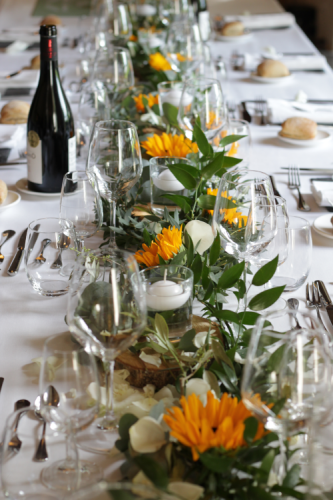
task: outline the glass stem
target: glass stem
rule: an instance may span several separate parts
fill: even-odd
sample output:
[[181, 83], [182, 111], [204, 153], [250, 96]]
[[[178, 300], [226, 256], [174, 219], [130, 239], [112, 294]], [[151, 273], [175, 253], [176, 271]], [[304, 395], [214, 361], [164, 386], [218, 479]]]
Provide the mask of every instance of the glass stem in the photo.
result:
[[112, 429], [116, 427], [114, 411], [113, 409], [114, 405], [114, 370], [115, 360], [108, 362], [104, 362], [105, 376], [106, 405], [105, 410], [105, 415], [101, 422], [98, 426], [101, 429], [105, 430]]
[[66, 435], [66, 468], [76, 470], [78, 467], [77, 463], [78, 459], [78, 455], [77, 450], [74, 434], [71, 428], [71, 426], [69, 426]]
[[78, 239], [77, 242], [78, 250], [81, 254], [83, 252], [84, 244], [84, 240], [82, 239]]
[[111, 199], [110, 203], [110, 236], [109, 247], [113, 248], [117, 248], [116, 241], [116, 236], [115, 231], [111, 229], [111, 227], [116, 227], [116, 201]]
[[279, 438], [279, 442], [280, 454], [277, 458], [278, 458], [277, 476], [279, 485], [282, 485], [287, 471], [286, 460], [286, 453], [285, 446], [284, 442], [286, 437], [286, 431], [283, 425], [281, 430], [278, 434]]

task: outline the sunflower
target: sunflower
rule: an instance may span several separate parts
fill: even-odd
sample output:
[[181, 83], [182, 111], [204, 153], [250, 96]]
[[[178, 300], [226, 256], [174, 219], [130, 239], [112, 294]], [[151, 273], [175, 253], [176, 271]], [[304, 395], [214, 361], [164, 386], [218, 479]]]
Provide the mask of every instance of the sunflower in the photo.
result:
[[158, 104], [159, 102], [158, 95], [155, 96], [151, 94], [147, 95], [145, 94], [141, 94], [137, 97], [133, 96], [133, 98], [136, 104], [136, 108], [138, 112], [142, 112], [142, 114], [145, 110], [145, 107], [143, 103], [143, 98], [146, 98], [148, 102], [148, 106], [151, 108], [154, 104]]
[[[237, 155], [239, 144], [238, 142], [234, 142], [236, 143], [232, 143], [230, 149], [225, 154], [225, 156], [233, 157], [233, 156]], [[213, 139], [213, 142], [216, 147], [219, 147], [220, 139], [221, 136], [221, 139], [225, 138], [228, 134], [227, 130], [223, 130], [220, 134], [220, 137], [218, 136]]]
[[146, 149], [147, 154], [153, 157], [175, 157], [184, 158], [190, 153], [198, 153], [198, 147], [196, 143], [192, 142], [182, 134], [178, 135], [173, 135], [164, 133], [160, 136], [156, 134], [141, 143], [141, 146]]
[[[242, 213], [237, 211], [237, 207], [233, 208], [224, 208], [220, 210], [224, 215], [223, 221], [231, 225], [234, 224], [241, 228], [247, 224], [247, 216], [242, 215]], [[214, 189], [208, 188], [206, 194], [216, 196], [219, 189]], [[222, 192], [220, 196], [226, 198], [228, 193]], [[209, 210], [209, 214], [213, 215], [213, 210]], [[230, 195], [228, 198], [230, 201], [232, 198]], [[234, 202], [236, 200], [231, 200]]]
[[129, 39], [129, 41], [136, 42], [138, 41], [138, 37], [133, 34], [132, 34]]
[[[207, 394], [207, 403], [205, 408], [196, 393], [191, 395], [186, 399], [183, 395], [180, 400], [182, 409], [175, 407], [167, 410], [168, 415], [164, 415], [164, 420], [171, 429], [171, 435], [177, 439], [183, 445], [191, 448], [193, 460], [197, 461], [200, 454], [211, 448], [221, 447], [227, 450], [236, 449], [247, 445], [244, 439], [245, 420], [253, 414], [246, 408], [243, 402], [234, 397], [231, 397], [225, 392], [219, 401], [210, 390]], [[260, 439], [265, 433], [263, 424], [259, 422], [257, 431], [254, 440]]]
[[158, 234], [154, 242], [151, 243], [150, 248], [145, 244], [142, 245], [143, 249], [136, 252], [135, 257], [138, 263], [150, 267], [155, 266], [160, 264], [159, 255], [166, 261], [174, 257], [180, 250], [182, 243], [182, 226], [179, 230], [174, 226], [167, 228], [163, 228], [162, 233]]
[[170, 70], [172, 69], [170, 64], [167, 60], [161, 53], [157, 52], [149, 55], [149, 65], [154, 69], [157, 71], [165, 71]]

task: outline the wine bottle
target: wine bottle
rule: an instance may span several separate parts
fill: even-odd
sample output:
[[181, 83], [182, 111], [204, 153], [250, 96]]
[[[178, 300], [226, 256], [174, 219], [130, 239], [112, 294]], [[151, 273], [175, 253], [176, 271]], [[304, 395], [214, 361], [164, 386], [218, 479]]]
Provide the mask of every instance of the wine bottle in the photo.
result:
[[69, 171], [75, 170], [76, 152], [76, 140], [74, 130], [74, 122], [71, 110], [61, 83], [58, 67], [57, 38], [57, 30], [55, 25], [40, 26], [40, 79], [30, 109], [27, 125], [27, 152], [28, 174], [28, 189], [32, 191], [51, 193], [61, 192], [63, 176]]
[[210, 21], [209, 12], [207, 6], [206, 0], [192, 0], [194, 12], [196, 16], [200, 31], [201, 37], [204, 42], [208, 41], [211, 33]]

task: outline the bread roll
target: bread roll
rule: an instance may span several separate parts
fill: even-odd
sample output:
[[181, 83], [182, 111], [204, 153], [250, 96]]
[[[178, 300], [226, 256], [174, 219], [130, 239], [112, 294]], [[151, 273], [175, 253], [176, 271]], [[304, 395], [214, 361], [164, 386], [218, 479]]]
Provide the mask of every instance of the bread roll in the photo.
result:
[[221, 30], [221, 34], [224, 36], [240, 36], [244, 34], [244, 26], [242, 22], [238, 21], [233, 21], [235, 22], [230, 22], [225, 24]]
[[257, 75], [268, 78], [276, 78], [288, 76], [290, 73], [286, 65], [280, 61], [277, 60], [267, 59], [257, 66]]
[[4, 181], [0, 180], [0, 205], [4, 202], [7, 197], [8, 193], [8, 191], [6, 183]]
[[302, 140], [310, 140], [315, 138], [317, 134], [317, 123], [310, 119], [301, 117], [292, 117], [285, 120], [282, 124], [282, 129], [279, 134], [285, 137]]
[[36, 55], [38, 56], [33, 57], [30, 62], [30, 68], [33, 69], [40, 69], [40, 55]]
[[50, 15], [45, 17], [41, 20], [40, 25], [54, 25], [59, 26], [57, 25], [62, 25], [62, 21], [61, 20], [58, 16], [54, 15]]
[[27, 120], [30, 108], [30, 104], [24, 101], [14, 100], [9, 102], [1, 108], [0, 123], [3, 124], [22, 124], [27, 122]]

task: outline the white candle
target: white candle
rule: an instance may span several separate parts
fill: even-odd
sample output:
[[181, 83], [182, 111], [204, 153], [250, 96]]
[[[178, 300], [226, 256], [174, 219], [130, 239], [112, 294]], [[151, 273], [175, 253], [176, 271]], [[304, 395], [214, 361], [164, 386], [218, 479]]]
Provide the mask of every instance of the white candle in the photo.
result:
[[163, 191], [172, 192], [179, 191], [184, 189], [184, 187], [176, 178], [169, 169], [166, 169], [160, 173], [157, 177], [153, 178], [153, 182], [155, 186], [159, 189]]
[[156, 13], [156, 7], [148, 4], [143, 4], [141, 5], [137, 5], [136, 8], [137, 15], [142, 16], [154, 16]]
[[162, 40], [156, 36], [150, 36], [148, 39], [148, 44], [150, 48], [162, 47], [164, 44], [163, 40]]
[[[166, 102], [171, 104], [177, 107], [179, 107], [182, 96], [182, 90], [178, 89], [173, 89], [169, 91], [161, 93], [159, 96], [162, 102]], [[182, 102], [184, 106], [189, 106], [187, 105], [191, 104], [193, 99], [191, 95], [186, 92], [185, 93], [183, 97]]]
[[149, 308], [159, 311], [164, 311], [176, 309], [180, 307], [186, 303], [190, 296], [190, 292], [184, 292], [182, 286], [172, 281], [168, 280], [161, 280], [156, 282], [149, 286], [147, 291], [146, 298], [147, 304]]

